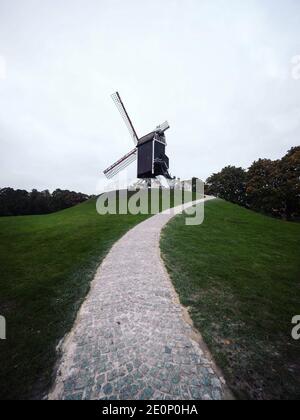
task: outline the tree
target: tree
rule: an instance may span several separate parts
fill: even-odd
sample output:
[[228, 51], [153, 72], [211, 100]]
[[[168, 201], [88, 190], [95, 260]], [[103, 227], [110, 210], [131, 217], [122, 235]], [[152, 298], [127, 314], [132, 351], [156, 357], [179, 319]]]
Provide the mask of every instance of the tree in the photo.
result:
[[23, 190], [15, 190], [11, 188], [4, 188], [0, 190], [0, 215], [5, 216], [9, 216], [23, 214], [28, 214], [29, 210], [29, 195], [27, 191]]
[[253, 163], [247, 174], [247, 184], [246, 188], [247, 200], [247, 206], [253, 210], [262, 212], [273, 216], [291, 220], [300, 219], [300, 147], [294, 147], [280, 160], [274, 161], [263, 159]]
[[10, 216], [14, 214], [11, 211], [11, 209], [13, 204], [13, 200], [14, 190], [11, 188], [2, 188], [0, 191], [0, 214], [3, 216]]
[[247, 194], [246, 205], [251, 209], [275, 216], [281, 216], [282, 212], [282, 193], [279, 187], [280, 171], [280, 161], [274, 161], [267, 159], [260, 159], [252, 164], [247, 173], [246, 196]]
[[0, 216], [8, 216], [45, 214], [71, 207], [87, 200], [89, 196], [81, 193], [71, 192], [67, 190], [63, 191], [59, 190], [54, 191], [52, 195], [48, 190], [40, 192], [34, 189], [29, 193], [24, 190], [15, 190], [11, 188], [2, 188], [0, 191]]
[[260, 159], [252, 164], [247, 172], [243, 169], [230, 166], [226, 167], [220, 172], [209, 177], [206, 182], [206, 193], [211, 194], [232, 202], [248, 207], [249, 209], [289, 220], [300, 220], [300, 146], [292, 148], [281, 160]]
[[58, 189], [53, 192], [52, 196], [53, 200], [53, 204], [54, 210], [63, 209], [74, 206], [75, 205], [87, 200], [89, 196], [81, 193], [77, 193], [73, 191], [63, 190]]
[[284, 214], [286, 219], [291, 220], [300, 218], [300, 146], [293, 148], [284, 156], [280, 162], [280, 177], [278, 181], [279, 186], [283, 200], [283, 208]]
[[207, 179], [206, 184], [206, 190], [207, 194], [214, 195], [237, 204], [244, 205], [245, 203], [246, 176], [246, 172], [243, 168], [239, 168], [232, 166], [227, 166], [220, 172], [213, 175]]

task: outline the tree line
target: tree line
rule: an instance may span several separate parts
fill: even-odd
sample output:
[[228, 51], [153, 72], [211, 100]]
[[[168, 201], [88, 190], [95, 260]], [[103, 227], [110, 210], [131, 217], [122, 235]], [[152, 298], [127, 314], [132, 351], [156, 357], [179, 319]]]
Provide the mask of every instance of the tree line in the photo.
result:
[[216, 196], [258, 212], [287, 220], [300, 220], [300, 146], [290, 149], [283, 158], [275, 161], [268, 159], [260, 159], [252, 164], [248, 170], [246, 170], [240, 167], [228, 166], [217, 173], [208, 178], [206, 182], [206, 193]]
[[47, 214], [65, 209], [76, 205], [89, 199], [88, 195], [72, 191], [56, 189], [52, 194], [47, 190], [39, 192], [34, 188], [30, 193], [25, 190], [9, 188], [2, 188], [0, 191], [0, 216], [8, 216], [31, 215]]

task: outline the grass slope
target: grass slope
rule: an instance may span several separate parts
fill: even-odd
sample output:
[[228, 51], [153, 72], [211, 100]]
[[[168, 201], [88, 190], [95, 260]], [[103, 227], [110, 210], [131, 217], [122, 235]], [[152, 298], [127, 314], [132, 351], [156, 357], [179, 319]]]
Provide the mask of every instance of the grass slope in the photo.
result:
[[238, 398], [265, 399], [277, 399], [300, 398], [300, 342], [291, 339], [292, 317], [300, 313], [300, 225], [272, 219], [220, 200], [215, 200], [206, 204], [205, 223], [199, 226], [185, 226], [183, 216], [178, 216], [164, 230], [161, 242], [162, 250], [166, 264], [183, 304], [188, 307], [195, 324], [199, 329], [225, 375], [229, 385]]
[[[51, 376], [56, 359], [55, 348], [63, 336], [71, 329], [78, 310], [89, 289], [90, 283], [98, 266], [113, 244], [128, 230], [149, 216], [145, 215], [111, 215], [99, 216], [96, 210], [96, 202], [93, 200], [80, 205], [55, 214], [40, 216], [6, 217], [0, 218], [0, 315], [7, 319], [7, 341], [0, 341], [0, 399], [19, 399], [38, 398], [46, 392], [51, 382]], [[160, 211], [174, 205], [174, 196], [172, 192], [169, 203], [167, 190], [159, 195]], [[151, 209], [151, 196], [144, 190], [141, 194]], [[191, 194], [187, 194], [184, 201], [191, 201]], [[128, 199], [134, 194], [129, 193]]]
[[96, 212], [95, 201], [90, 201], [76, 207], [54, 214], [43, 216], [0, 218], [0, 265], [1, 269], [0, 286], [0, 315], [5, 316], [7, 321], [7, 341], [0, 341], [0, 399], [35, 398], [40, 396], [49, 386], [56, 357], [55, 348], [61, 338], [70, 330], [78, 309], [89, 289], [89, 285], [99, 264], [114, 242], [138, 222], [144, 220], [146, 216], [118, 215], [99, 216]]

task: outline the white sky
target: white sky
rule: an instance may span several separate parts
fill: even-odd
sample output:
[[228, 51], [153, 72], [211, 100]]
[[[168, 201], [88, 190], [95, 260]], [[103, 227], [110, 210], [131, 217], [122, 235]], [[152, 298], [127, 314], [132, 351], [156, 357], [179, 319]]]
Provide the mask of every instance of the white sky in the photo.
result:
[[300, 54], [300, 0], [157, 0], [0, 0], [0, 187], [9, 186], [28, 189], [44, 189], [67, 188], [89, 193], [95, 193], [104, 169], [132, 148], [132, 142], [125, 126], [110, 97], [115, 90], [119, 90], [139, 135], [144, 135], [167, 118], [171, 126], [167, 136], [171, 173], [182, 178], [197, 176], [203, 179], [229, 164], [246, 167], [260, 157], [279, 158], [291, 147], [300, 144], [300, 81], [292, 78], [292, 58]]

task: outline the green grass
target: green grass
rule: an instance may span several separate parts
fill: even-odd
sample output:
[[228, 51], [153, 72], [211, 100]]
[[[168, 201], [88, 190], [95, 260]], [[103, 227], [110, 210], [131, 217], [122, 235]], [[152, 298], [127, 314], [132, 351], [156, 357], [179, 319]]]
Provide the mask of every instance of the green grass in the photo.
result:
[[0, 315], [5, 316], [7, 321], [7, 341], [0, 341], [0, 399], [24, 399], [40, 397], [49, 387], [56, 358], [55, 348], [61, 338], [70, 330], [79, 307], [87, 293], [97, 267], [114, 242], [138, 222], [144, 220], [146, 216], [116, 215], [99, 216], [96, 212], [95, 201], [90, 201], [73, 208], [54, 214], [43, 216], [0, 218], [0, 264], [1, 268], [0, 287]]
[[200, 331], [219, 365], [223, 370], [229, 385], [237, 398], [248, 399], [300, 399], [300, 341], [295, 341], [291, 338], [292, 316], [300, 314], [300, 224], [286, 222], [266, 217], [220, 200], [215, 200], [206, 204], [204, 224], [197, 226], [185, 226], [184, 216], [177, 216], [164, 230], [161, 241], [162, 252], [167, 266], [183, 304], [188, 307], [195, 325]]
[[[0, 399], [21, 399], [40, 398], [50, 386], [57, 356], [55, 349], [58, 343], [71, 328], [79, 308], [89, 290], [90, 284], [97, 268], [115, 241], [136, 224], [148, 217], [147, 215], [110, 215], [100, 216], [96, 211], [96, 201], [94, 200], [55, 214], [40, 216], [6, 217], [0, 218], [0, 315], [5, 316], [7, 323], [7, 341], [0, 341]], [[160, 210], [170, 207], [166, 201], [162, 206], [162, 199], [160, 195]], [[193, 198], [188, 193], [185, 201], [189, 201]], [[171, 193], [171, 208], [174, 204], [174, 197]], [[151, 204], [150, 195], [147, 202]]]

